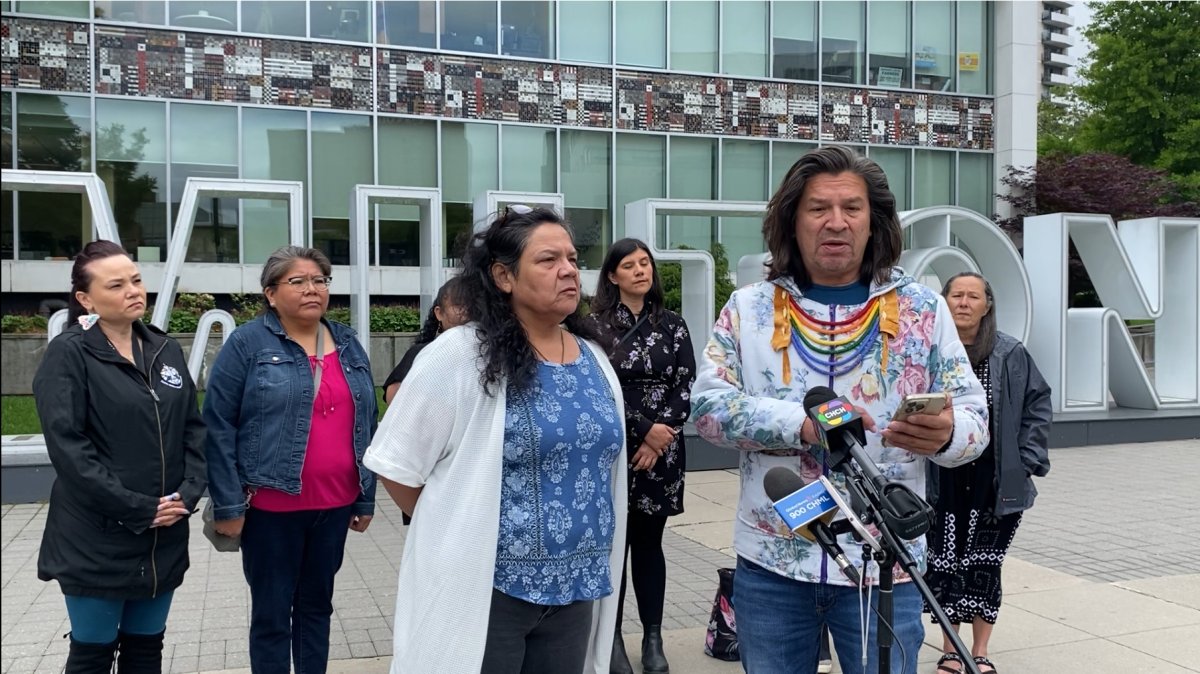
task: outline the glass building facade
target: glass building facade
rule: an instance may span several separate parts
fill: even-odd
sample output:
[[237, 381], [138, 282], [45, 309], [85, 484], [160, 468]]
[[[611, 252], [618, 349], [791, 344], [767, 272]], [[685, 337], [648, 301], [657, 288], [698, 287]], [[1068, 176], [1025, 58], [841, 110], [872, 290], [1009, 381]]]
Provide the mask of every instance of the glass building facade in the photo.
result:
[[[994, 194], [992, 5], [984, 1], [632, 0], [507, 1], [97, 0], [3, 3], [3, 168], [96, 172], [107, 187], [124, 245], [143, 261], [162, 261], [184, 184], [189, 177], [296, 180], [304, 183], [311, 240], [339, 265], [349, 260], [349, 194], [356, 183], [440, 188], [448, 244], [471, 228], [475, 196], [489, 190], [561, 194], [578, 236], [582, 264], [597, 268], [609, 243], [624, 234], [624, 204], [647, 197], [765, 201], [800, 154], [827, 142], [855, 146], [884, 167], [902, 210], [954, 203], [991, 216]], [[189, 262], [258, 264], [287, 238], [286, 207], [275, 201], [208, 199], [201, 202], [187, 258]], [[0, 257], [9, 260], [67, 259], [88, 238], [90, 215], [81, 197], [4, 191]], [[725, 244], [731, 260], [763, 250], [759, 222], [747, 219], [674, 216], [659, 223], [668, 245], [707, 248], [714, 240]], [[371, 233], [371, 265], [416, 266], [420, 234], [415, 207], [379, 206]]]

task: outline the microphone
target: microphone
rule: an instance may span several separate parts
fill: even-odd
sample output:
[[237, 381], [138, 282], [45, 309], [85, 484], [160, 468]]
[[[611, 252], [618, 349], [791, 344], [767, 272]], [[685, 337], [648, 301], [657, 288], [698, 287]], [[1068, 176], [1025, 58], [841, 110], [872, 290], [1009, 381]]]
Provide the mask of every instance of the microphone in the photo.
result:
[[845, 463], [853, 457], [864, 474], [877, 489], [881, 489], [887, 482], [874, 463], [865, 453], [865, 429], [861, 415], [855, 407], [828, 387], [818, 386], [807, 390], [803, 405], [809, 418], [813, 421], [819, 444], [828, 450], [830, 467], [845, 473]]
[[764, 477], [764, 488], [776, 511], [790, 529], [811, 542], [817, 543], [835, 562], [847, 578], [855, 585], [861, 585], [859, 573], [843, 552], [828, 524], [839, 508], [840, 499], [830, 493], [836, 491], [824, 477], [807, 485], [798, 474], [786, 468], [777, 466], [769, 470]]
[[844, 473], [851, 473], [850, 458], [873, 489], [874, 505], [893, 533], [905, 539], [912, 540], [925, 533], [933, 522], [933, 509], [909, 488], [884, 477], [863, 447], [865, 440], [865, 431], [861, 415], [848, 401], [827, 387], [813, 387], [805, 395], [804, 406], [809, 417], [814, 423], [820, 444], [828, 450], [831, 467]]

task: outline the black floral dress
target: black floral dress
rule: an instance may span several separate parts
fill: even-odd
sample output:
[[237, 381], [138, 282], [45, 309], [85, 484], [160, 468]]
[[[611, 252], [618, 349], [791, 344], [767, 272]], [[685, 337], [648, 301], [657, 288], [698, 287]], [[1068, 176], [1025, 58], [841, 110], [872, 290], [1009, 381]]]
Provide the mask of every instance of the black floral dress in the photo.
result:
[[[979, 616], [992, 625], [996, 622], [1002, 598], [1001, 566], [1021, 520], [1022, 511], [998, 517], [995, 513], [996, 491], [996, 454], [993, 440], [979, 457], [972, 462], [955, 468], [938, 468], [940, 489], [934, 524], [927, 537], [929, 547], [927, 583], [953, 624], [969, 623]], [[992, 379], [988, 359], [984, 358], [973, 368], [986, 393], [988, 408], [992, 409]]]
[[[690, 389], [695, 377], [695, 360], [689, 331], [682, 316], [664, 309], [640, 323], [629, 308], [619, 303], [609, 316], [593, 315], [589, 317], [601, 334], [610, 353], [610, 360], [621, 383], [625, 403], [627, 448], [628, 456], [631, 460], [653, 424], [662, 423], [674, 429], [681, 429], [691, 412]], [[667, 516], [683, 513], [685, 450], [683, 433], [679, 433], [655, 464], [647, 471], [629, 471], [629, 509], [650, 515]], [[637, 328], [628, 338], [621, 340], [636, 324]]]

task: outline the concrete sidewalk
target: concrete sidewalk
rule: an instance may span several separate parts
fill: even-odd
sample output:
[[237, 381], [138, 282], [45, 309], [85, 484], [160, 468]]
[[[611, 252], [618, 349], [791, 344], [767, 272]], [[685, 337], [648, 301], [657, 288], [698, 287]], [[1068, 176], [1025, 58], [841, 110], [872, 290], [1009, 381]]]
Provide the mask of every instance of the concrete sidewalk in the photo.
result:
[[[1000, 672], [1028, 674], [1083, 672], [1110, 674], [1200, 672], [1200, 545], [1195, 487], [1200, 481], [1200, 440], [1054, 450], [1051, 476], [1040, 480], [1038, 505], [1026, 514], [1005, 567], [1005, 603], [991, 643], [991, 654]], [[686, 513], [672, 519], [665, 540], [668, 562], [668, 590], [664, 621], [668, 656], [676, 674], [740, 673], [739, 664], [719, 662], [703, 655], [704, 634], [716, 585], [716, 568], [733, 564], [730, 537], [739, 486], [735, 470], [689, 473]], [[237, 554], [214, 553], [199, 533], [199, 520], [193, 521], [193, 566], [183, 586], [177, 591], [168, 628], [164, 672], [247, 672], [248, 597]], [[375, 520], [366, 535], [351, 534], [345, 564], [338, 578], [329, 672], [388, 672], [396, 571], [405, 532], [395, 506], [381, 499]], [[36, 580], [36, 557], [45, 515], [44, 505], [4, 506], [0, 534], [2, 542], [1, 674], [53, 673], [62, 671], [68, 626], [59, 589]], [[632, 590], [626, 608], [626, 644], [635, 661], [641, 643]], [[929, 625], [920, 672], [933, 672], [942, 636]]]

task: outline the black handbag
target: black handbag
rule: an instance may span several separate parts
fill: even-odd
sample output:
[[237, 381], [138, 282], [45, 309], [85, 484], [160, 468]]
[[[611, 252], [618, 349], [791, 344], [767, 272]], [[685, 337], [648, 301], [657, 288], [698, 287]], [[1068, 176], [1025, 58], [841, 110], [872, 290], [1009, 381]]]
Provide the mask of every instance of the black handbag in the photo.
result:
[[708, 626], [704, 651], [706, 655], [725, 661], [736, 661], [740, 660], [733, 603], [733, 583], [735, 570], [731, 568], [718, 568], [719, 582]]

